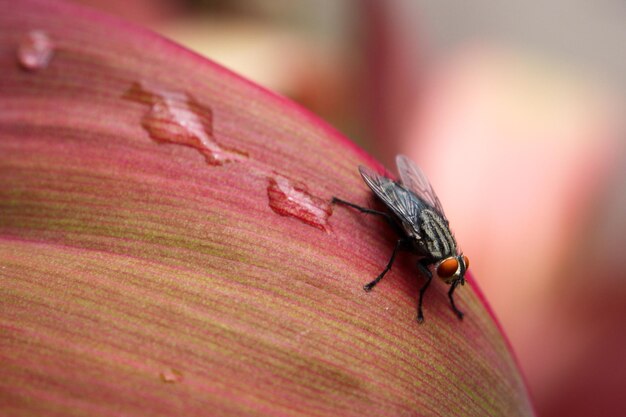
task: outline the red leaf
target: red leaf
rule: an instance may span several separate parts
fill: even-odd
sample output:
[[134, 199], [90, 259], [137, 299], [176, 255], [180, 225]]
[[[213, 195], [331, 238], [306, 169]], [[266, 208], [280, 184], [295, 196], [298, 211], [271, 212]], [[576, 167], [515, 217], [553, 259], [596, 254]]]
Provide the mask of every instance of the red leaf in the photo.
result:
[[[473, 288], [458, 290], [458, 304], [468, 314], [462, 323], [450, 312], [443, 283], [434, 283], [425, 302], [426, 324], [416, 324], [416, 293], [422, 281], [408, 257], [397, 263], [391, 273], [373, 292], [366, 294], [361, 287], [384, 267], [393, 245], [385, 223], [339, 207], [332, 213], [327, 203], [334, 194], [367, 206], [371, 196], [355, 167], [374, 162], [327, 126], [298, 107], [153, 34], [74, 5], [55, 2], [1, 0], [0, 5], [0, 235], [0, 304], [1, 358], [0, 401], [5, 415], [331, 415], [335, 416], [466, 415], [528, 415], [532, 412], [517, 368], [500, 331]], [[21, 49], [33, 30], [45, 35], [52, 50], [45, 64], [26, 66]]]

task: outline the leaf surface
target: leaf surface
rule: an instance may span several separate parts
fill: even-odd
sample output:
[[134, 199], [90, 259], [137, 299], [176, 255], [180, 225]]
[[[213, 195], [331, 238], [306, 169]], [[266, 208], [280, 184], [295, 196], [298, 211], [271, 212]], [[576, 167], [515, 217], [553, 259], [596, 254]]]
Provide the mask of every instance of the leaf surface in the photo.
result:
[[450, 312], [444, 283], [434, 282], [425, 300], [425, 325], [416, 324], [416, 300], [421, 281], [411, 257], [403, 255], [387, 278], [369, 294], [361, 288], [385, 266], [395, 241], [385, 222], [327, 203], [335, 195], [365, 206], [374, 204], [356, 168], [360, 164], [376, 167], [376, 163], [323, 123], [295, 105], [158, 36], [87, 9], [59, 2], [0, 0], [0, 316], [0, 402], [4, 415], [297, 416], [533, 415], [525, 389], [507, 343], [473, 285], [457, 290], [458, 306], [467, 313], [462, 323]]

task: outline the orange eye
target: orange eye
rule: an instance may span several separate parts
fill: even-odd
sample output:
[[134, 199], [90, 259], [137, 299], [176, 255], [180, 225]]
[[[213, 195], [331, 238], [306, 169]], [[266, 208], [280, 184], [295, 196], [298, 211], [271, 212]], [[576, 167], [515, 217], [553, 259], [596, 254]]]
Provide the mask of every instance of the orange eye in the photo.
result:
[[458, 262], [456, 258], [446, 258], [443, 262], [441, 262], [437, 268], [437, 274], [442, 278], [449, 278], [453, 276], [456, 272], [458, 268]]
[[466, 270], [469, 269], [469, 260], [467, 256], [463, 256], [463, 258]]

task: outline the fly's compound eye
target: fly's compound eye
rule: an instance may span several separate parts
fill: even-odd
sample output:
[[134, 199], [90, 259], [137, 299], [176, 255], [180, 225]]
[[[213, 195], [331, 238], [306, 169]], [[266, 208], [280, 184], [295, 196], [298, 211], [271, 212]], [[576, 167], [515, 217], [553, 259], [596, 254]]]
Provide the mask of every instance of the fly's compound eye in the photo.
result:
[[463, 259], [465, 266], [466, 271], [468, 268], [469, 270], [469, 258], [467, 256], [463, 256]]
[[452, 257], [446, 259], [439, 264], [437, 268], [437, 273], [439, 277], [446, 279], [451, 277], [455, 274], [458, 269], [459, 265], [457, 259]]

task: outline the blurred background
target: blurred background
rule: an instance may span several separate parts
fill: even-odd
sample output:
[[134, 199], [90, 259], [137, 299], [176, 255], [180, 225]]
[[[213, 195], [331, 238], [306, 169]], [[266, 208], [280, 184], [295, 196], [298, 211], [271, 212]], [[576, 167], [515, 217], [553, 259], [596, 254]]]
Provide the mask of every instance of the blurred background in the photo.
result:
[[75, 0], [147, 26], [264, 86], [289, 97], [319, 115], [391, 168], [395, 153], [406, 153], [424, 168], [438, 192], [462, 249], [471, 258], [473, 276], [489, 301], [516, 352], [539, 416], [623, 416], [626, 412], [626, 268], [626, 133], [625, 124], [626, 70], [626, 2], [619, 0], [490, 1], [352, 0]]

